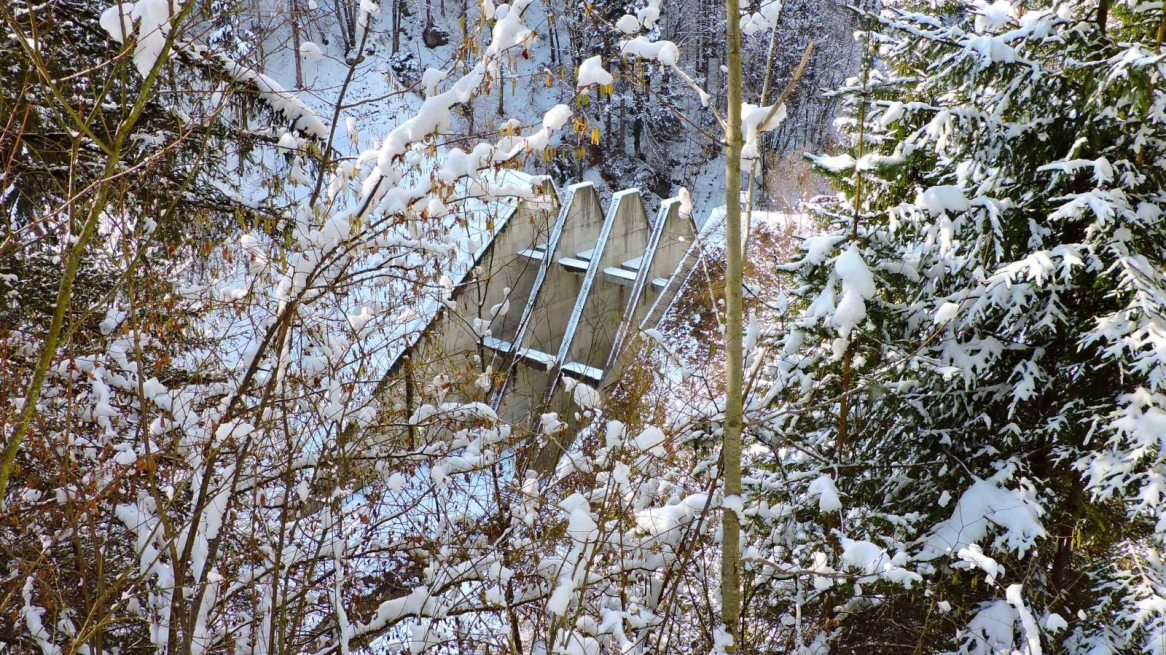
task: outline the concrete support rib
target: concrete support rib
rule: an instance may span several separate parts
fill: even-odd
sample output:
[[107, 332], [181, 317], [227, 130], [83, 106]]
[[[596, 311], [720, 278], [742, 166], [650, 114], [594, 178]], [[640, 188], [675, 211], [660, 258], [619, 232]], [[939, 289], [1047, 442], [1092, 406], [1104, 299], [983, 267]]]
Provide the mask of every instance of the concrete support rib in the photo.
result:
[[[636, 331], [654, 327], [658, 320], [646, 326], [643, 321], [654, 305], [669, 305], [679, 285], [669, 285], [668, 281], [676, 270], [686, 250], [692, 245], [695, 229], [690, 217], [681, 216], [679, 199], [670, 199], [663, 202], [656, 218], [634, 283], [633, 290], [620, 322], [606, 361], [601, 386], [605, 388], [615, 383], [622, 373], [624, 361]], [[663, 304], [664, 291], [672, 291]]]
[[[597, 387], [602, 380], [604, 364], [623, 311], [628, 302], [628, 291], [620, 276], [609, 279], [608, 270], [640, 257], [648, 239], [649, 227], [639, 190], [630, 189], [615, 193], [592, 247], [577, 258], [588, 261], [554, 360], [554, 366], [544, 392], [543, 407], [564, 414], [570, 424], [572, 415], [570, 401], [559, 389], [564, 373]], [[571, 430], [546, 436], [531, 465], [532, 469], [544, 477], [553, 472], [562, 453], [569, 447], [575, 432]]]
[[671, 306], [681, 288], [685, 286], [688, 279], [699, 262], [701, 257], [700, 232], [690, 218], [680, 221], [678, 228], [678, 237], [672, 242], [673, 249], [665, 259], [672, 261], [670, 272], [666, 277], [653, 279], [653, 287], [657, 287], [657, 294], [653, 302], [647, 308], [639, 322], [638, 326], [641, 331], [655, 328]]
[[[546, 339], [529, 336], [537, 329], [541, 317], [536, 312], [543, 289], [548, 286], [548, 279], [558, 278], [557, 260], [559, 256], [559, 245], [569, 221], [581, 212], [580, 205], [592, 202], [598, 205], [592, 185], [588, 183], [570, 185], [560, 200], [560, 209], [550, 231], [543, 249], [543, 256], [534, 281], [525, 302], [521, 304], [521, 316], [515, 334], [503, 352], [509, 359], [491, 396], [490, 405], [497, 411], [502, 411], [503, 401], [521, 381], [525, 373], [518, 368], [523, 364], [537, 364], [544, 362], [542, 358], [530, 356], [533, 348], [545, 345]], [[529, 406], [531, 398], [541, 398], [541, 394], [527, 393], [525, 403], [513, 403], [502, 415], [511, 420], [521, 420], [521, 415], [534, 408]], [[541, 353], [546, 350], [534, 350]]]
[[[459, 400], [486, 400], [504, 421], [537, 434], [540, 415], [554, 411], [570, 424], [578, 411], [562, 379], [566, 376], [599, 389], [617, 381], [639, 330], [654, 326], [680, 286], [675, 274], [687, 275], [682, 259], [694, 240], [695, 230], [689, 217], [680, 215], [678, 199], [665, 200], [654, 221], [649, 221], [638, 189], [617, 192], [605, 212], [592, 183], [569, 185], [558, 199], [558, 211], [544, 203], [521, 204], [477, 260], [474, 272], [458, 285], [450, 304], [429, 323], [424, 335], [401, 359], [411, 363], [399, 367], [410, 406]], [[551, 475], [570, 444], [548, 434], [545, 443], [533, 440], [526, 463], [541, 476]], [[441, 390], [431, 393], [422, 392], [416, 380], [425, 380]]]
[[[592, 250], [590, 262], [584, 276], [581, 289], [572, 309], [555, 361], [556, 367], [560, 369], [569, 362], [578, 362], [590, 368], [602, 371], [614, 332], [609, 328], [619, 323], [608, 313], [625, 309], [620, 304], [607, 301], [626, 295], [620, 282], [607, 280], [601, 272], [634, 257], [634, 253], [642, 250], [637, 242], [648, 226], [639, 191], [635, 189], [628, 189], [615, 194]], [[552, 380], [546, 394], [549, 399], [557, 387], [557, 380]], [[619, 242], [608, 245], [614, 232], [618, 234]], [[602, 380], [586, 380], [590, 385], [598, 384]]]

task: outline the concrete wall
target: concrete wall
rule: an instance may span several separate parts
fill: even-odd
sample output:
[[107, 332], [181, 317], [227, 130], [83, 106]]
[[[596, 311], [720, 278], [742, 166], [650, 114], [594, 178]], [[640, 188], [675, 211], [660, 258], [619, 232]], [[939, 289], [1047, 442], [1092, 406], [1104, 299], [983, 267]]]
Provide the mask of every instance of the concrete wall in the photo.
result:
[[[660, 259], [658, 277], [668, 280], [666, 288], [648, 296], [648, 300], [642, 308], [644, 312], [643, 316], [637, 318], [640, 330], [655, 327], [659, 322], [681, 288], [701, 260], [696, 226], [691, 218], [678, 216], [669, 222], [677, 227], [667, 229], [666, 235], [671, 235], [666, 243], [661, 237], [662, 245], [667, 244], [667, 254]], [[671, 259], [678, 256], [678, 262]]]
[[[655, 221], [649, 221], [638, 190], [619, 191], [606, 212], [592, 184], [571, 185], [559, 202], [522, 201], [480, 257], [475, 271], [454, 291], [454, 308], [445, 307], [426, 329], [424, 335], [395, 366], [385, 393], [407, 398], [404, 409], [412, 411], [421, 404], [457, 400], [488, 400], [506, 422], [537, 434], [540, 414], [552, 411], [571, 424], [578, 410], [562, 382], [562, 368], [582, 364], [596, 371], [599, 379], [586, 382], [601, 387], [618, 380], [625, 354], [638, 331], [667, 305], [680, 285], [676, 280], [662, 292], [651, 281], [672, 276], [690, 248], [694, 237], [691, 219], [680, 217], [676, 200], [665, 201]], [[544, 443], [532, 440], [525, 460], [543, 476], [552, 472], [569, 443]], [[604, 271], [643, 257], [638, 270], [614, 277]], [[492, 340], [484, 342], [474, 330], [474, 318], [489, 320]], [[486, 367], [492, 367], [491, 390], [474, 384]], [[543, 258], [524, 256], [521, 251], [534, 250], [544, 245]], [[491, 308], [510, 299], [506, 310], [491, 318]], [[585, 266], [580, 254], [593, 250]], [[428, 390], [441, 380], [441, 389]]]
[[[664, 223], [648, 272], [648, 295], [639, 302], [633, 321], [638, 325], [644, 320], [658, 296], [663, 291], [650, 282], [657, 279], [671, 279], [688, 250], [693, 246], [695, 237], [695, 228], [691, 217], [680, 215], [678, 203], [669, 203], [659, 217]], [[673, 285], [673, 296], [679, 285]]]
[[[435, 403], [450, 399], [437, 392], [429, 393], [425, 390], [437, 379], [444, 378], [445, 392], [460, 400], [486, 400], [489, 392], [475, 384], [480, 374], [490, 365], [495, 374], [509, 366], [509, 360], [482, 346], [474, 327], [474, 318], [490, 319], [490, 334], [500, 339], [512, 339], [539, 263], [517, 254], [546, 241], [554, 215], [554, 200], [538, 201], [527, 200], [520, 203], [482, 253], [477, 263], [477, 274], [471, 271], [453, 293], [454, 308], [442, 307], [420, 338], [393, 366], [384, 393], [407, 398], [408, 412], [425, 403]], [[491, 308], [505, 302], [508, 294], [510, 301], [509, 310], [491, 319]]]
[[653, 224], [639, 272], [626, 309], [608, 350], [601, 387], [607, 387], [617, 381], [621, 375], [625, 364], [635, 350], [636, 337], [640, 330], [655, 326], [655, 320], [645, 327], [645, 320], [655, 307], [669, 304], [679, 285], [671, 284], [661, 288], [656, 284], [656, 280], [669, 280], [693, 242], [694, 226], [690, 218], [680, 215], [679, 202], [674, 198], [663, 203]]
[[651, 229], [637, 189], [618, 193], [613, 199], [607, 220], [607, 232], [603, 249], [593, 260], [594, 274], [589, 291], [586, 295], [577, 299], [575, 311], [578, 322], [570, 338], [563, 363], [578, 362], [601, 370], [605, 367], [617, 328], [626, 311], [633, 289], [630, 283], [612, 280], [604, 271], [610, 267], [618, 268], [625, 262], [643, 256]]
[[564, 257], [576, 258], [578, 254], [594, 248], [604, 220], [604, 216], [598, 195], [590, 184], [577, 185], [568, 199], [569, 204], [563, 217], [560, 234], [553, 250], [548, 250], [548, 268], [544, 283], [535, 303], [528, 334], [522, 345], [553, 356], [559, 351], [574, 306], [581, 293], [584, 276], [557, 263]]
[[539, 415], [546, 411], [553, 411], [544, 408], [544, 395], [553, 372], [535, 367], [520, 364], [515, 366], [507, 382], [508, 386], [497, 411], [501, 419], [516, 427], [537, 431]]

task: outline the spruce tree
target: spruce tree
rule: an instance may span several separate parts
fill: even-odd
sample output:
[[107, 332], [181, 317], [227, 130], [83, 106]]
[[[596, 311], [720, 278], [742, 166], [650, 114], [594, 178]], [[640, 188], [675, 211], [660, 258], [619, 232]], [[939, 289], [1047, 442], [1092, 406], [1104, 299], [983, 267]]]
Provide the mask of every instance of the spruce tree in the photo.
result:
[[752, 526], [763, 554], [787, 571], [768, 602], [795, 617], [792, 639], [845, 652], [1161, 652], [1165, 642], [1162, 546], [1166, 515], [1159, 500], [1166, 468], [1166, 328], [1163, 210], [1166, 200], [1166, 57], [1162, 53], [1162, 5], [1123, 3], [1101, 13], [1093, 2], [1000, 2], [907, 3], [859, 11], [868, 55], [864, 72], [839, 90], [851, 154], [813, 157], [835, 181], [840, 194], [815, 205], [828, 230], [803, 242], [799, 259], [788, 266], [799, 296], [778, 346], [783, 352], [774, 388], [747, 420], [757, 440], [754, 483], [766, 490], [763, 510]]

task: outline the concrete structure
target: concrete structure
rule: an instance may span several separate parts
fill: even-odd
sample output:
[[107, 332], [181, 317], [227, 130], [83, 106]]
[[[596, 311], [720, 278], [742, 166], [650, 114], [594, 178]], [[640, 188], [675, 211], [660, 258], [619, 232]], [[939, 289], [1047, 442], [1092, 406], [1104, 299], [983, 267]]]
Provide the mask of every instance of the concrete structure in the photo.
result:
[[[592, 184], [570, 185], [559, 198], [552, 191], [538, 199], [521, 201], [508, 215], [498, 217], [493, 239], [478, 251], [473, 269], [456, 287], [449, 301], [392, 368], [394, 394], [402, 391], [406, 410], [451, 400], [487, 402], [506, 422], [536, 434], [540, 415], [556, 411], [568, 423], [577, 410], [563, 380], [570, 378], [601, 390], [618, 380], [628, 348], [639, 331], [655, 326], [691, 269], [695, 231], [691, 217], [681, 215], [678, 199], [665, 200], [653, 221], [648, 218], [638, 190], [616, 192], [605, 211]], [[532, 441], [530, 464], [543, 475], [552, 472], [566, 444]]]

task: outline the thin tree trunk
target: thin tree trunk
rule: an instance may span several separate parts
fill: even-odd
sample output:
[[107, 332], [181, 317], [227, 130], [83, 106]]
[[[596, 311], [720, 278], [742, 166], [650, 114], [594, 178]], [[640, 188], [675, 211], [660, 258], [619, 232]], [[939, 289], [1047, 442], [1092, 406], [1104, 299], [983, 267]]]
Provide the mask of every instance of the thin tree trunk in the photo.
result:
[[[853, 342], [851, 341], [847, 346], [843, 359], [841, 382], [842, 388], [836, 445], [836, 459], [842, 460], [848, 437], [848, 426], [850, 379], [853, 354]], [[867, 112], [869, 73], [870, 67], [869, 60], [864, 64], [862, 82], [862, 100], [858, 112], [858, 130], [857, 159], [861, 159], [864, 153], [866, 110]], [[851, 227], [851, 241], [857, 241], [859, 230], [863, 189], [863, 179], [861, 171], [856, 165], [854, 175], [853, 220]]]
[[559, 65], [560, 59], [558, 51], [559, 49], [559, 39], [556, 38], [556, 32], [555, 15], [552, 9], [548, 10], [547, 26], [550, 50], [550, 58], [552, 67]]
[[345, 27], [347, 28], [349, 42], [354, 48], [357, 44], [356, 37], [356, 20], [359, 9], [346, 0], [344, 4], [346, 15]]
[[505, 87], [504, 64], [504, 57], [500, 57], [498, 63], [498, 84], [499, 92], [497, 113], [500, 117], [505, 115], [504, 104]]
[[107, 159], [100, 183], [85, 221], [78, 232], [70, 235], [71, 245], [64, 259], [64, 266], [58, 288], [54, 310], [44, 342], [25, 393], [22, 406], [0, 456], [0, 507], [3, 507], [6, 489], [19, 449], [31, 426], [46, 376], [58, 349], [65, 317], [72, 305], [73, 287], [86, 247], [97, 231], [100, 218], [112, 193], [123, 147], [131, 131], [136, 126], [157, 79], [170, 55], [174, 40], [181, 33], [179, 28], [193, 9], [193, 4], [187, 6], [172, 22], [172, 31], [168, 36], [156, 61], [139, 90], [125, 118], [118, 126], [106, 151]]
[[1064, 510], [1065, 515], [1059, 528], [1056, 540], [1057, 544], [1050, 576], [1050, 580], [1057, 595], [1054, 600], [1056, 606], [1063, 606], [1076, 580], [1072, 577], [1071, 569], [1073, 550], [1073, 541], [1083, 505], [1083, 479], [1071, 470], [1066, 473], [1069, 479], [1070, 488]]
[[[349, 38], [354, 48], [357, 44], [357, 18], [360, 14], [360, 8], [356, 6], [356, 2], [349, 6]], [[360, 55], [358, 51], [356, 55]]]
[[336, 17], [339, 28], [343, 50], [347, 55], [351, 46], [349, 40], [342, 8], [342, 4], [343, 0], [334, 0], [333, 5], [333, 11]]
[[401, 23], [401, 6], [402, 0], [393, 0], [393, 26], [392, 49], [392, 54], [398, 54], [400, 43], [400, 35], [402, 30]]
[[619, 139], [620, 149], [623, 154], [627, 155], [627, 144], [626, 140], [627, 124], [627, 93], [626, 88], [621, 95], [619, 118]]
[[302, 58], [300, 54], [301, 39], [300, 34], [298, 4], [295, 0], [290, 1], [290, 17], [293, 39], [293, 52], [295, 64], [295, 81], [297, 89], [303, 89]]
[[[707, 70], [707, 61], [705, 55], [705, 30], [699, 30], [696, 42], [696, 51], [695, 74], [699, 77], [703, 76], [707, 89], [708, 83]], [[697, 5], [701, 7], [700, 14], [703, 14], [703, 6]], [[698, 24], [702, 23], [698, 17]]]
[[[777, 30], [775, 26], [771, 33], [766, 65], [766, 72], [760, 96], [758, 102], [759, 106], [764, 106], [767, 101], [773, 72]], [[756, 168], [751, 165], [746, 190], [747, 198], [746, 202], [744, 224], [744, 243], [742, 250], [746, 248], [751, 232], [751, 216], [754, 205], [754, 193]], [[813, 46], [813, 41], [811, 41], [799, 67], [782, 97], [773, 106], [780, 105], [798, 80], [805, 66]], [[760, 160], [764, 164], [764, 155]], [[764, 182], [764, 177], [762, 172], [762, 185]]]
[[1166, 5], [1163, 5], [1163, 9], [1162, 13], [1156, 34], [1155, 45], [1155, 55], [1161, 54], [1162, 46], [1163, 43], [1166, 38]]
[[[726, 300], [725, 346], [726, 350], [726, 402], [723, 451], [724, 496], [741, 496], [742, 413], [743, 399], [743, 299], [742, 288], [743, 268], [741, 200], [741, 155], [742, 145], [741, 118], [742, 94], [741, 45], [738, 0], [726, 0], [728, 126], [725, 145], [726, 163], [725, 195], [727, 239], [726, 251], [727, 259], [725, 288]], [[741, 608], [740, 555], [740, 517], [732, 510], [723, 510], [721, 575], [722, 623], [734, 641], [725, 651], [735, 654], [741, 646], [740, 615]]]

